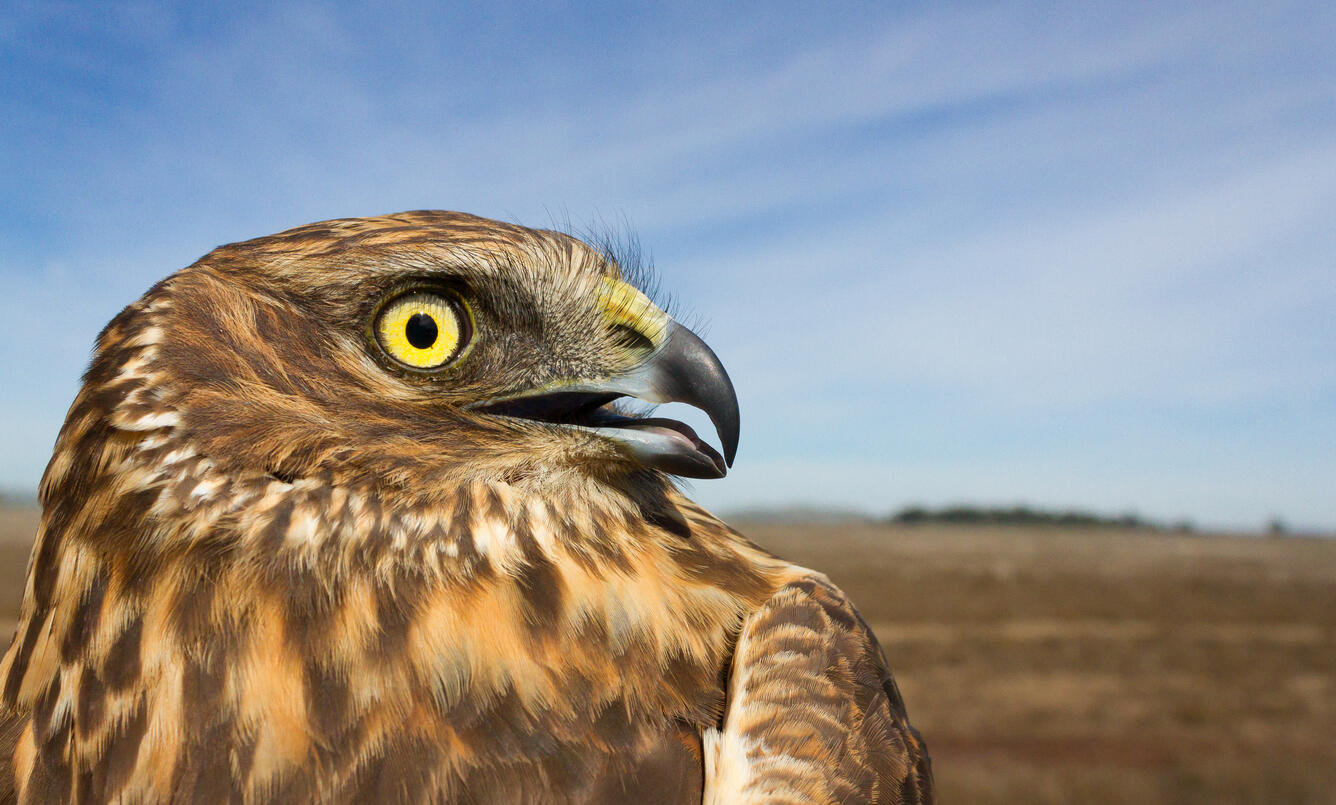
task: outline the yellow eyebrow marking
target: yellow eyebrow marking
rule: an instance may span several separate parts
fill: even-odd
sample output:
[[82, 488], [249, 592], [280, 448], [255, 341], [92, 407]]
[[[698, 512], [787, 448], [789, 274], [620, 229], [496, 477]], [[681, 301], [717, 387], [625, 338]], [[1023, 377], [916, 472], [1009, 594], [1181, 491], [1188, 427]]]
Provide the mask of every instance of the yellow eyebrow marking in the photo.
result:
[[657, 348], [663, 344], [670, 318], [665, 312], [652, 303], [644, 293], [630, 284], [619, 279], [603, 277], [599, 293], [599, 304], [609, 322], [614, 326], [627, 327], [644, 336]]

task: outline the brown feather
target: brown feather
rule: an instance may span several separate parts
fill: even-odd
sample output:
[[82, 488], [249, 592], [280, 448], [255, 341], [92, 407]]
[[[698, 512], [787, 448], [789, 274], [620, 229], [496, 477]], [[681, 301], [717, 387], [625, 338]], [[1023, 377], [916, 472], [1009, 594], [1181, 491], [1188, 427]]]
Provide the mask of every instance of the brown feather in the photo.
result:
[[815, 802], [913, 804], [933, 802], [930, 762], [919, 735], [909, 726], [903, 702], [875, 637], [843, 593], [818, 574], [809, 572], [786, 585], [745, 620], [731, 669], [728, 710], [721, 729], [707, 736], [707, 803], [800, 803]]

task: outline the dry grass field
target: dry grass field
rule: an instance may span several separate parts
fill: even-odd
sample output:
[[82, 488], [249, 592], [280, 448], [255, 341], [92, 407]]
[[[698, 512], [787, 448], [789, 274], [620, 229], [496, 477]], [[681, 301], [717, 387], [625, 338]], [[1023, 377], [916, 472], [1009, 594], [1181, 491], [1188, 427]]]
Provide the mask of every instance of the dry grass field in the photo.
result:
[[[913, 717], [931, 745], [942, 802], [950, 803], [1301, 803], [1336, 802], [1336, 540], [1191, 536], [1094, 530], [845, 525], [806, 526], [738, 523], [755, 540], [796, 561], [824, 570], [851, 595], [881, 637]], [[0, 628], [11, 633], [36, 514], [32, 510], [0, 510]]]
[[1194, 536], [1092, 529], [742, 525], [747, 534], [778, 553], [825, 571], [850, 594], [879, 635], [906, 698], [911, 717], [929, 742], [942, 801], [949, 803], [1336, 803], [1336, 540]]

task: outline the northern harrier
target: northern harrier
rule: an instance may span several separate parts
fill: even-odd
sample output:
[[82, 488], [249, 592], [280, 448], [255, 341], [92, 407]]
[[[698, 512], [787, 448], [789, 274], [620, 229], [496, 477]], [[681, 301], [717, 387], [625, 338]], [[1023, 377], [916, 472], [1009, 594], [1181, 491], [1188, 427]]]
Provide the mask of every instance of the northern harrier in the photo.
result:
[[[107, 325], [42, 482], [43, 511], [17, 632], [0, 668], [0, 799], [24, 802], [843, 802], [930, 801], [930, 766], [874, 637], [846, 597], [821, 575], [771, 556], [681, 495], [670, 476], [722, 477], [736, 447], [739, 415], [731, 383], [713, 352], [630, 283], [610, 255], [567, 236], [446, 212], [413, 212], [379, 218], [329, 221], [218, 249], [157, 285]], [[615, 399], [688, 402], [709, 414], [722, 440], [723, 457], [679, 422], [626, 414]]]

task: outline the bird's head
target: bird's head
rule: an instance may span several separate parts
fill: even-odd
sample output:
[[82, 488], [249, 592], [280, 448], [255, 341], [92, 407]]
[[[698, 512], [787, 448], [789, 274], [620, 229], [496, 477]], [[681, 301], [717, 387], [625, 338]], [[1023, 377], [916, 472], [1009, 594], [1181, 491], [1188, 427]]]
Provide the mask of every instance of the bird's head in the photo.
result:
[[[514, 226], [458, 213], [414, 212], [377, 218], [330, 221], [218, 249], [150, 292], [140, 307], [141, 331], [113, 321], [103, 342], [119, 337], [151, 346], [152, 386], [126, 400], [117, 415], [123, 428], [171, 426], [195, 451], [232, 473], [268, 473], [285, 480], [315, 474], [402, 485], [477, 479], [542, 484], [572, 473], [607, 479], [653, 470], [696, 478], [722, 477], [737, 447], [739, 417], [732, 384], [713, 351], [626, 280], [608, 254], [564, 234]], [[723, 457], [680, 422], [627, 415], [612, 403], [625, 396], [653, 403], [681, 401], [706, 411], [719, 433]]]

